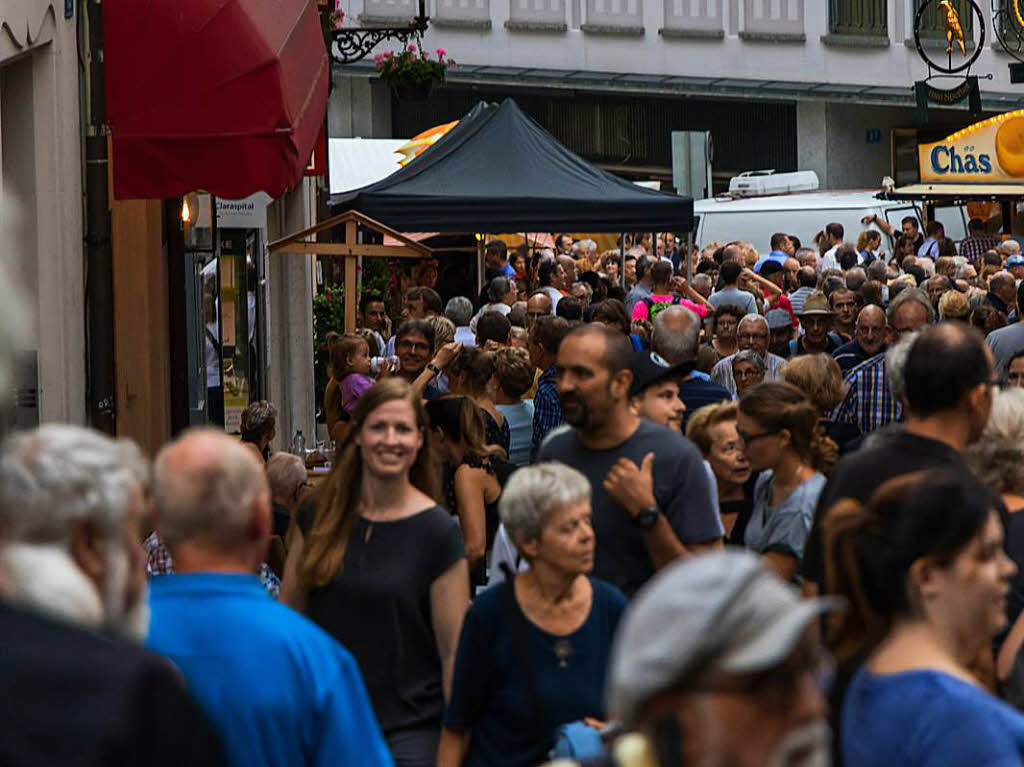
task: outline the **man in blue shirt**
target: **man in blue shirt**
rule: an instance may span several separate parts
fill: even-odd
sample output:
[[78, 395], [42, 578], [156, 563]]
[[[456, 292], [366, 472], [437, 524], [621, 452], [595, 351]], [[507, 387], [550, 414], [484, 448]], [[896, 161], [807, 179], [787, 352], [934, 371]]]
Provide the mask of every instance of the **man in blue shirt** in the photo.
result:
[[356, 765], [360, 767], [391, 767], [392, 761], [371, 708], [360, 672], [350, 653], [311, 621], [269, 597], [253, 573], [266, 552], [272, 524], [268, 485], [257, 459], [236, 440], [213, 430], [192, 432], [162, 450], [155, 464], [153, 493], [158, 532], [174, 556], [175, 573], [155, 580], [151, 587], [151, 627], [147, 647], [173, 661], [219, 734], [231, 766]]
[[532, 362], [536, 368], [542, 371], [534, 398], [533, 432], [530, 457], [531, 463], [536, 461], [539, 449], [547, 434], [563, 423], [562, 411], [556, 388], [555, 363], [559, 346], [570, 329], [567, 321], [559, 317], [541, 317], [529, 334], [528, 349]]

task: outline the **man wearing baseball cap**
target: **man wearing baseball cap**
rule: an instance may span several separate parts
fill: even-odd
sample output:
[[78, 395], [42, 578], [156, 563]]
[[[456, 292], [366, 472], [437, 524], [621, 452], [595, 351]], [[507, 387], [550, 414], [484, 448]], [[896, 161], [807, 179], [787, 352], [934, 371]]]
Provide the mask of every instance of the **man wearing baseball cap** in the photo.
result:
[[790, 342], [790, 358], [806, 354], [825, 353], [831, 354], [842, 345], [843, 341], [837, 334], [830, 332], [834, 313], [828, 299], [822, 291], [815, 291], [806, 296], [801, 313], [798, 316], [803, 331], [802, 335]]
[[1019, 254], [1009, 255], [1006, 261], [1005, 267], [1013, 276], [1018, 283], [1024, 278], [1024, 255]]
[[762, 265], [759, 274], [763, 281], [767, 281], [771, 285], [765, 285], [765, 298], [767, 303], [766, 310], [777, 309], [784, 309], [790, 316], [793, 327], [797, 326], [797, 319], [790, 301], [785, 292], [785, 270], [783, 264], [777, 261], [769, 260]]
[[831, 599], [801, 600], [794, 589], [766, 570], [757, 556], [743, 550], [724, 550], [689, 559], [665, 568], [638, 593], [618, 627], [608, 677], [607, 709], [628, 730], [642, 734], [650, 749], [646, 755], [634, 736], [625, 736], [613, 749], [615, 764], [625, 767], [636, 765], [728, 764], [740, 767], [819, 765], [828, 764], [830, 741], [823, 688], [830, 666], [812, 625], [816, 618], [839, 604]]
[[786, 360], [790, 357], [790, 344], [793, 339], [794, 334], [790, 316], [784, 309], [771, 309], [764, 315], [769, 327], [770, 334], [768, 351]]

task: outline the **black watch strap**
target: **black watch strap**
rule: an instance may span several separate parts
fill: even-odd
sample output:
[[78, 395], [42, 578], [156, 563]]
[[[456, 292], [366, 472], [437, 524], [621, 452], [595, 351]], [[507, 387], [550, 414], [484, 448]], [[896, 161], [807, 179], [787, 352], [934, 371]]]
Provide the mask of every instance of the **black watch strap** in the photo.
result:
[[638, 515], [633, 518], [633, 522], [644, 531], [650, 531], [657, 523], [661, 513], [658, 507], [654, 506], [642, 510]]

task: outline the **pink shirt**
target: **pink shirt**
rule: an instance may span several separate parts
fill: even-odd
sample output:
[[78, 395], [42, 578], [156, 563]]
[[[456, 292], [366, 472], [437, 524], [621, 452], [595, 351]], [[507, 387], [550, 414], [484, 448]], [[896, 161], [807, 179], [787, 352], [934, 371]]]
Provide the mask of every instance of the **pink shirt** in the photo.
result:
[[366, 391], [373, 386], [374, 380], [367, 376], [356, 373], [350, 373], [344, 377], [340, 384], [341, 410], [348, 413], [352, 412], [359, 400]]
[[[706, 317], [708, 313], [707, 307], [684, 298], [679, 298], [677, 305], [682, 306], [691, 310], [697, 314], [702, 319]], [[649, 316], [649, 312], [646, 300], [642, 299], [635, 304], [632, 317], [633, 320], [647, 320]], [[652, 294], [648, 299], [653, 303], [671, 303], [674, 299], [674, 295], [664, 295]]]

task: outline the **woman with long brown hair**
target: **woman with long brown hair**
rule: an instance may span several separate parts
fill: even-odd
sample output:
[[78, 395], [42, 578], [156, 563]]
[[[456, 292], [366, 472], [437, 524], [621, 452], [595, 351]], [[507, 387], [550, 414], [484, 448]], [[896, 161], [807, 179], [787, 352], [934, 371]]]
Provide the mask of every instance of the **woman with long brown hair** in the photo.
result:
[[766, 564], [785, 580], [793, 579], [800, 564], [818, 500], [826, 481], [823, 472], [829, 471], [839, 458], [837, 448], [819, 426], [819, 412], [798, 388], [786, 383], [763, 383], [748, 391], [740, 400], [736, 431], [744, 443], [744, 451], [753, 471], [760, 472], [754, 488], [752, 513], [743, 533], [743, 545], [761, 555]]
[[503, 413], [497, 408], [491, 390], [495, 369], [493, 353], [485, 351], [477, 347], [462, 347], [457, 354], [445, 368], [451, 393], [468, 397], [485, 412], [485, 431], [487, 443], [501, 447], [507, 456], [510, 447], [511, 437], [510, 428]]
[[937, 764], [959, 767], [986, 764], [1021, 764], [1024, 759], [1024, 716], [988, 694], [971, 666], [981, 653], [991, 657], [991, 641], [1006, 626], [1005, 605], [1010, 581], [1016, 569], [1004, 552], [998, 499], [972, 477], [934, 470], [902, 476], [881, 485], [866, 506], [850, 498], [837, 503], [824, 520], [827, 591], [846, 598], [849, 606], [830, 625], [830, 643], [840, 666], [840, 681], [850, 680], [834, 697], [841, 706], [837, 741], [845, 764], [872, 767]]
[[405, 380], [390, 377], [374, 385], [359, 400], [349, 425], [349, 441], [341, 447], [333, 470], [310, 503], [300, 509], [286, 564], [282, 600], [311, 618], [352, 652], [359, 664], [378, 719], [397, 766], [426, 767], [434, 765], [444, 703], [450, 687], [455, 651], [463, 616], [469, 601], [468, 574], [460, 531], [449, 513], [436, 504], [440, 486], [427, 417], [419, 399]]

